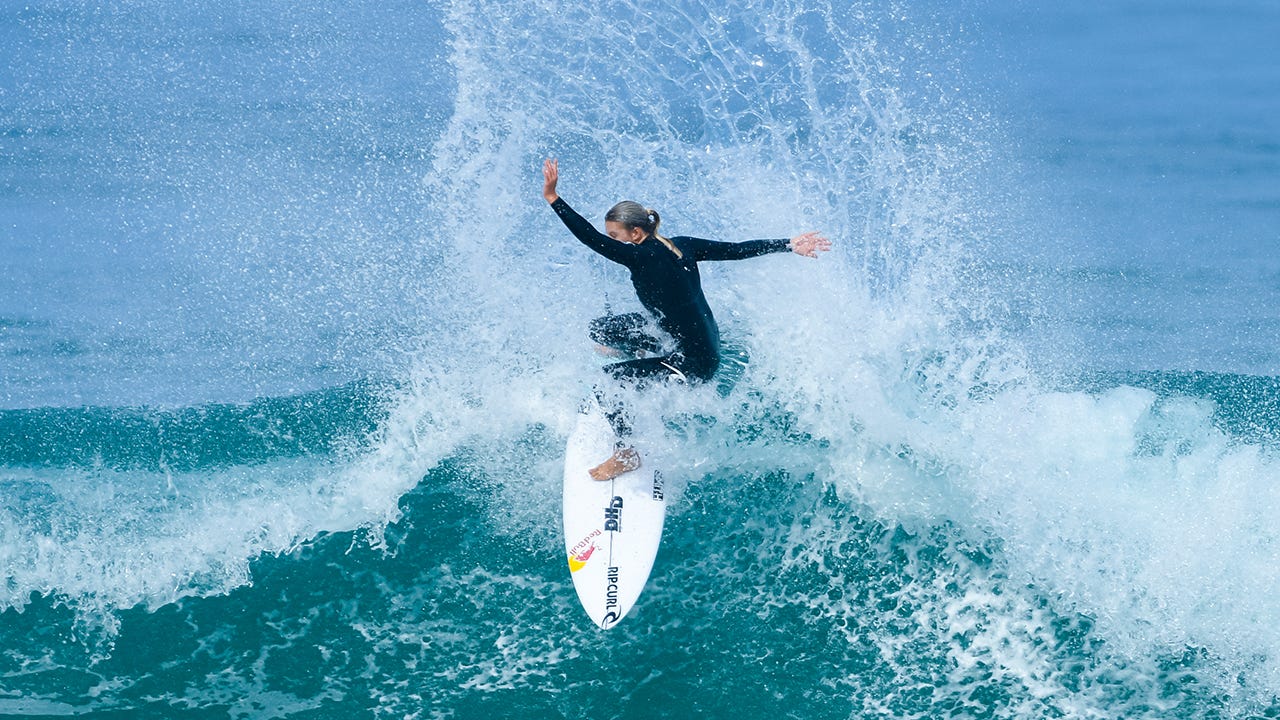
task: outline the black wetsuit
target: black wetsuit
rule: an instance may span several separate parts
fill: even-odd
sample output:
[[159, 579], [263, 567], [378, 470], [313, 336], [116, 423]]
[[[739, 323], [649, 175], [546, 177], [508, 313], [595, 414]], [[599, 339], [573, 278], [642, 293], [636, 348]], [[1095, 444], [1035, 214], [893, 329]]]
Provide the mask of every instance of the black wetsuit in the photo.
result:
[[[639, 300], [664, 332], [674, 341], [674, 352], [664, 356], [644, 358], [611, 364], [604, 369], [617, 379], [641, 384], [648, 378], [675, 376], [693, 382], [710, 380], [720, 362], [720, 342], [718, 326], [702, 291], [697, 263], [701, 261], [737, 260], [790, 250], [789, 240], [781, 239], [729, 243], [682, 236], [668, 238], [684, 257], [678, 257], [661, 241], [651, 237], [638, 244], [618, 241], [598, 231], [559, 197], [551, 206], [574, 236], [588, 247], [608, 259], [628, 268]], [[631, 337], [624, 347], [653, 351], [661, 345], [657, 339], [648, 337], [639, 326], [644, 320], [633, 315], [599, 319], [593, 324], [592, 333], [600, 342], [601, 335], [618, 334]]]

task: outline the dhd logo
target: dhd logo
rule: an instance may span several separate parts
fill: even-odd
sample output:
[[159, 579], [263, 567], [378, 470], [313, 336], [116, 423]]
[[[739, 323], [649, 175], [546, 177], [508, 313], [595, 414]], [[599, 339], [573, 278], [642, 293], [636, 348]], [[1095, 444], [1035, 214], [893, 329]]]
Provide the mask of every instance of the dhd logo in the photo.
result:
[[604, 530], [612, 532], [621, 532], [621, 517], [623, 505], [623, 499], [618, 496], [614, 496], [607, 507], [604, 510]]

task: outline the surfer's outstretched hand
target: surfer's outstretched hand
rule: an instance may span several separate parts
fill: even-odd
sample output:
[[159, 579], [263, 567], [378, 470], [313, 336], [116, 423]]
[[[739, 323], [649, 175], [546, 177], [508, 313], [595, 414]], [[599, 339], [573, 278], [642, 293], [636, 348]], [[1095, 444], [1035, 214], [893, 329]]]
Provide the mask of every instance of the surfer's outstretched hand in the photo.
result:
[[543, 193], [544, 197], [548, 203], [554, 203], [559, 197], [557, 192], [558, 174], [558, 159], [551, 158], [544, 160], [543, 172], [544, 174], [544, 186]]
[[792, 251], [803, 256], [814, 258], [818, 257], [819, 252], [829, 251], [832, 243], [818, 232], [807, 232], [790, 239], [790, 247]]

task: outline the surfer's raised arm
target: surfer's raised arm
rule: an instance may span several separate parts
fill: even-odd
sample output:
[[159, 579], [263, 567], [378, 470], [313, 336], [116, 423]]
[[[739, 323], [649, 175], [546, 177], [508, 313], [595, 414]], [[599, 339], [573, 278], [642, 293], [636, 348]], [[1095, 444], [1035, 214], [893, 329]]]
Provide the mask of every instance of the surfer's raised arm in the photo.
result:
[[573, 235], [586, 246], [597, 253], [614, 262], [629, 266], [634, 262], [636, 254], [636, 245], [631, 242], [620, 242], [608, 235], [599, 232], [593, 225], [574, 210], [559, 196], [556, 188], [558, 181], [558, 162], [554, 159], [544, 160], [544, 183], [543, 196]]

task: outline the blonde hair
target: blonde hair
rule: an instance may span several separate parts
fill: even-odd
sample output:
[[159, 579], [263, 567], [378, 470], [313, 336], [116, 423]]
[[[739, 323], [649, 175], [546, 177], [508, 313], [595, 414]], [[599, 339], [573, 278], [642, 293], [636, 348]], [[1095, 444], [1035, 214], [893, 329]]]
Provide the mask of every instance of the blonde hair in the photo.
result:
[[683, 257], [681, 251], [668, 239], [658, 234], [661, 218], [657, 211], [643, 206], [636, 202], [627, 200], [619, 202], [608, 211], [605, 217], [606, 221], [618, 222], [629, 228], [640, 228], [660, 241], [679, 258]]

